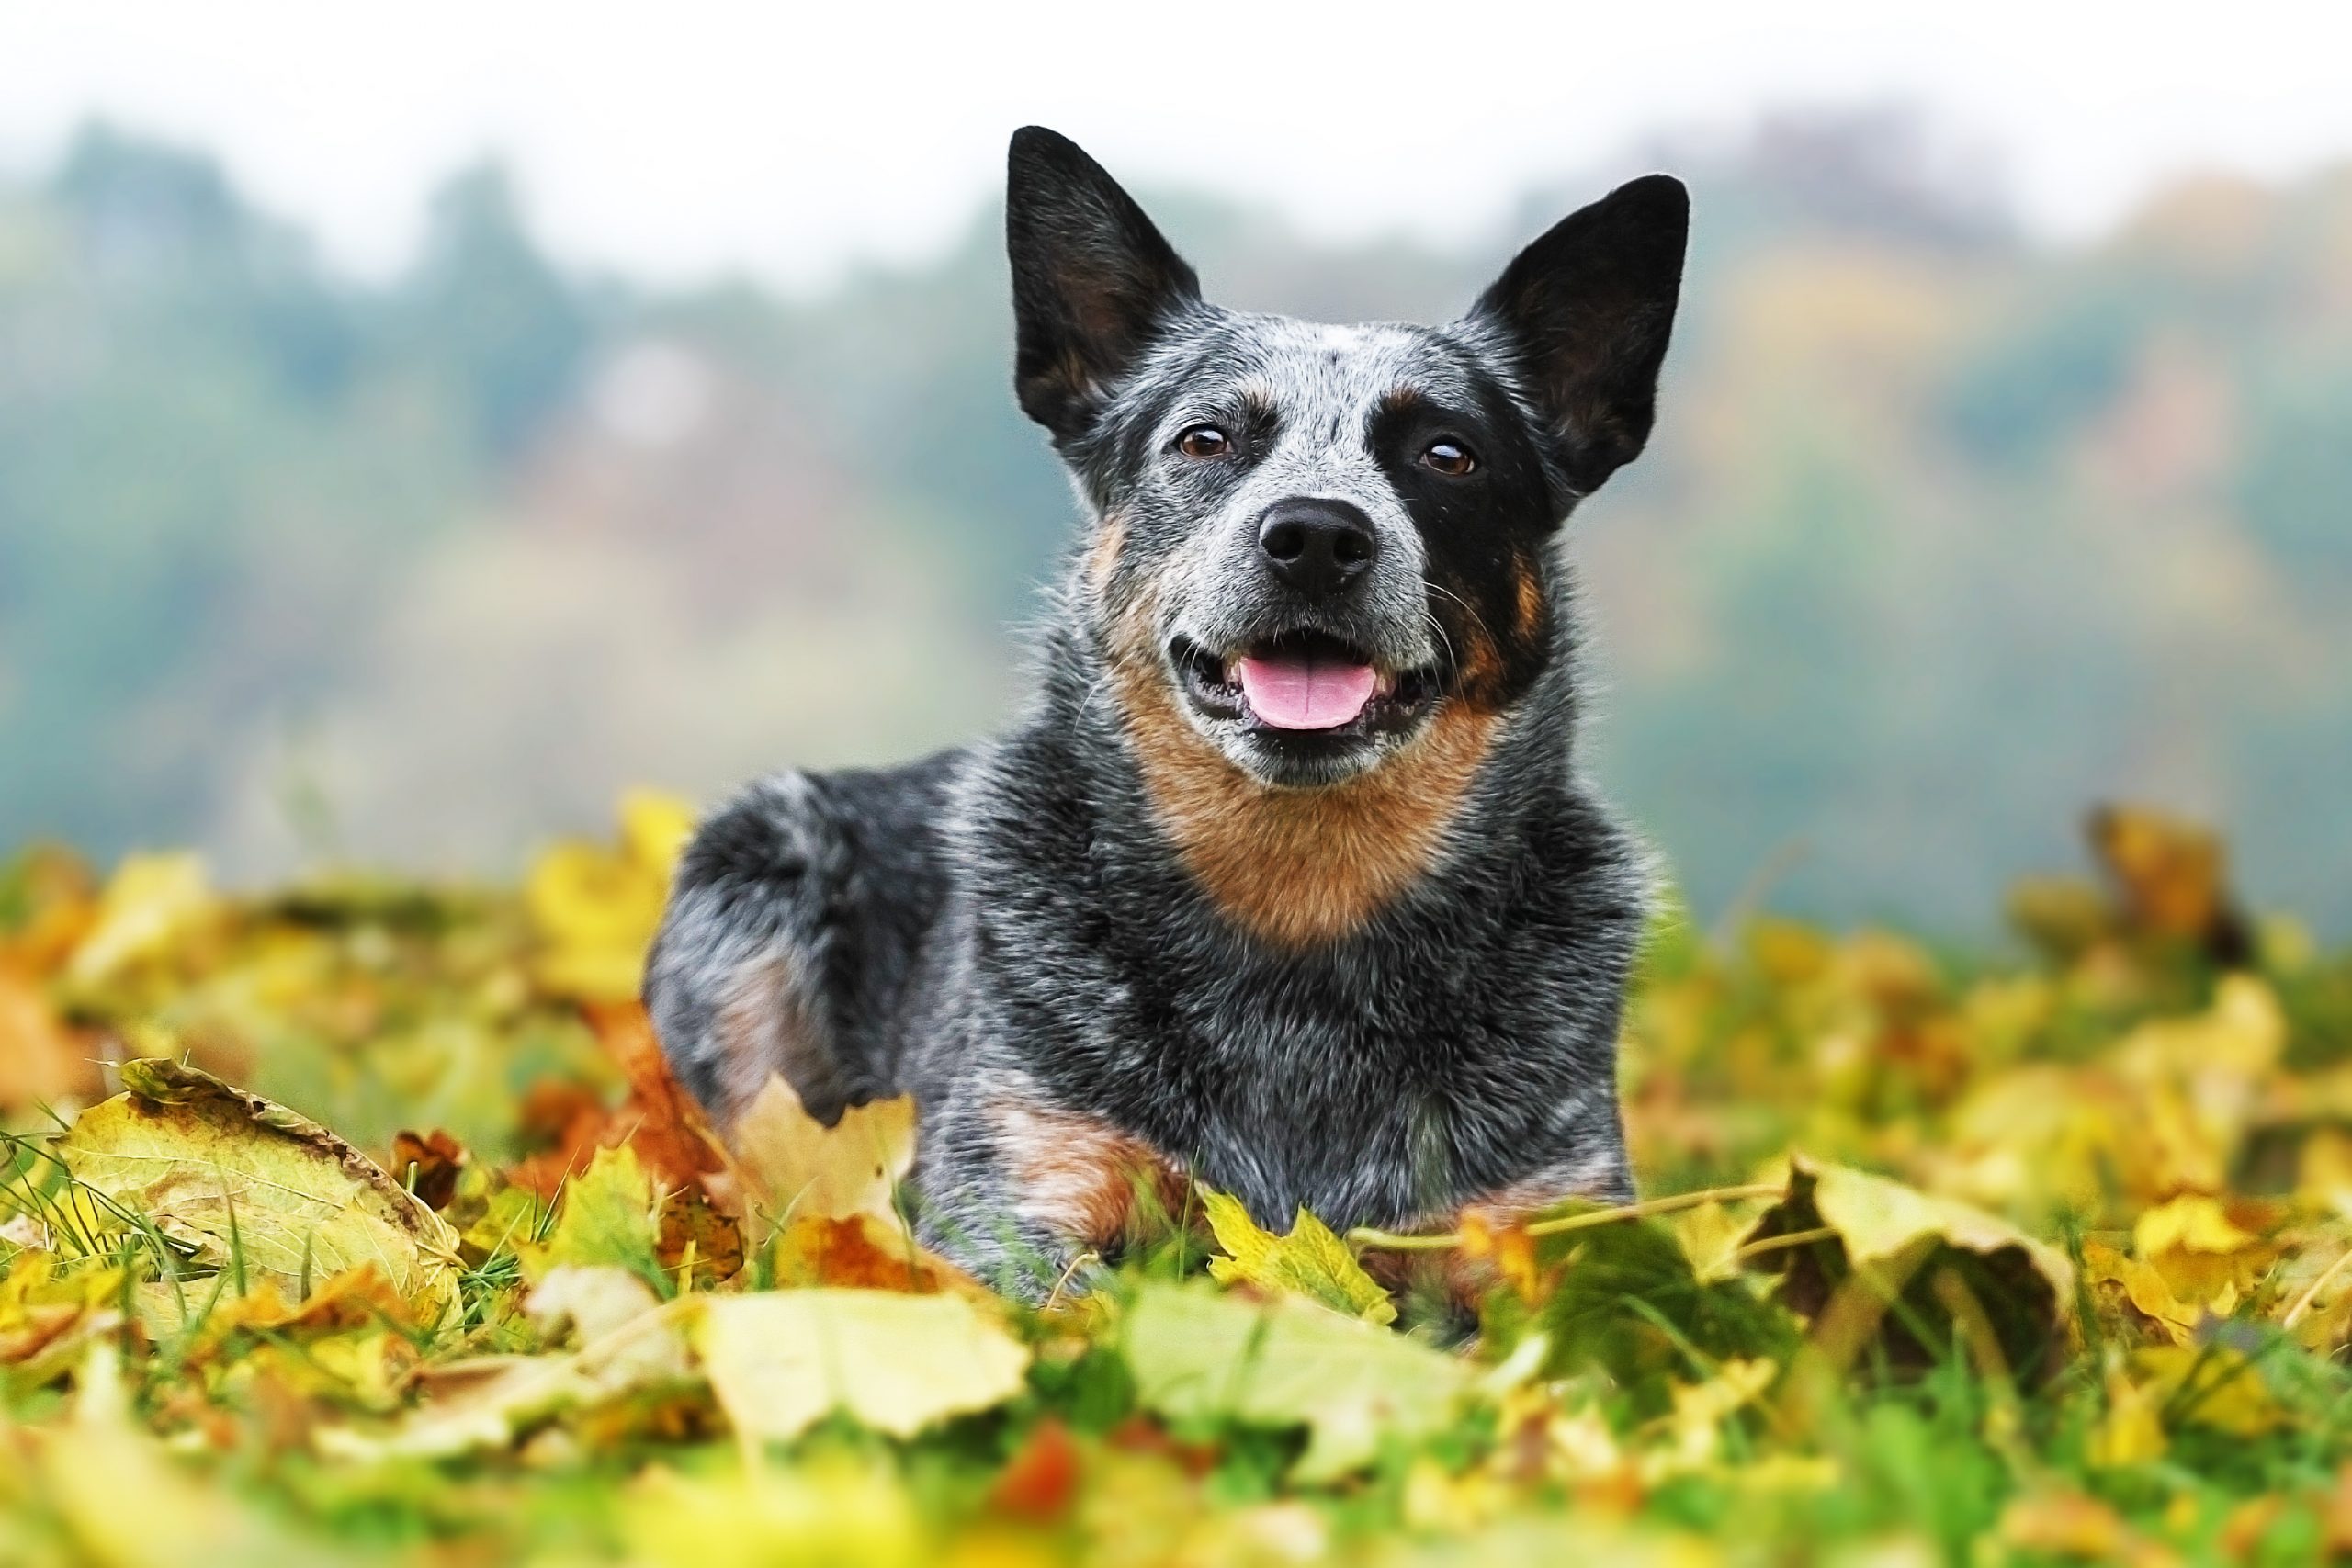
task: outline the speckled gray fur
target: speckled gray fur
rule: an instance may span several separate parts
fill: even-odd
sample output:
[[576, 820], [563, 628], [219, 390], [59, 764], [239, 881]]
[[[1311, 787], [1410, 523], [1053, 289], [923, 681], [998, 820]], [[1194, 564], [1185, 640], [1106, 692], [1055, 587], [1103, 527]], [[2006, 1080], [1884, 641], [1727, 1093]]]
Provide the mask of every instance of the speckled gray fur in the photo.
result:
[[[1500, 1190], [1632, 1194], [1613, 1077], [1622, 998], [1645, 914], [1645, 864], [1576, 772], [1577, 626], [1556, 535], [1568, 512], [1645, 440], [1680, 270], [1681, 187], [1653, 177], [1585, 210], [1529, 248], [1460, 324], [1334, 328], [1218, 310], [1125, 195], [1069, 142], [1034, 130], [1015, 138], [1009, 229], [1022, 330], [1016, 387], [1069, 465], [1090, 521], [1035, 637], [1035, 693], [1009, 735], [896, 770], [771, 776], [709, 818], [684, 857], [646, 983], [649, 1006], [680, 1077], [725, 1120], [772, 1066], [821, 1115], [899, 1091], [917, 1096], [922, 1140], [909, 1195], [926, 1241], [1014, 1293], [1042, 1295], [1082, 1243], [1030, 1215], [1004, 1148], [1003, 1105], [1070, 1114], [1139, 1140], [1280, 1227], [1301, 1204], [1337, 1226], [1427, 1224]], [[1190, 872], [1145, 785], [1112, 666], [1135, 654], [1117, 629], [1140, 603], [1159, 651], [1190, 645], [1227, 651], [1303, 627], [1347, 640], [1385, 669], [1431, 670], [1436, 705], [1476, 700], [1499, 716], [1492, 742], [1422, 874], [1349, 931], [1305, 946], [1266, 941], [1219, 908]], [[1295, 495], [1347, 502], [1379, 536], [1374, 569], [1343, 604], [1306, 603], [1270, 587], [1254, 557], [1264, 508]], [[1421, 734], [1428, 716], [1309, 756], [1248, 722], [1180, 704], [1189, 724], [1265, 789], [1324, 789], [1385, 765]], [[1478, 483], [1435, 481], [1409, 456], [1437, 428], [1478, 448]], [[1216, 468], [1171, 455], [1179, 434], [1203, 423], [1236, 428], [1235, 459]], [[1510, 592], [1521, 575], [1541, 589], [1543, 615], [1513, 633]], [[1495, 654], [1474, 683], [1462, 649], [1481, 640]], [[1116, 518], [1116, 548], [1095, 549], [1105, 518]], [[1172, 652], [1154, 678], [1181, 681]]]

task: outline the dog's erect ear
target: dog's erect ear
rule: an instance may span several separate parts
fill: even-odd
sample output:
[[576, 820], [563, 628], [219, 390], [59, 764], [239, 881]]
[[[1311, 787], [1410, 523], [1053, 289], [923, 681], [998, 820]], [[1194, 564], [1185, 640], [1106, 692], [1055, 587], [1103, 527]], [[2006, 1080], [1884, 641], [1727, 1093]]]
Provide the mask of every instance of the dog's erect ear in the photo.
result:
[[1684, 262], [1689, 214], [1689, 195], [1679, 180], [1655, 174], [1634, 181], [1562, 220], [1520, 254], [1474, 307], [1472, 321], [1498, 330], [1557, 437], [1569, 480], [1578, 493], [1589, 493], [1642, 450], [1653, 423], [1657, 378], [1669, 338]]
[[1015, 131], [1010, 145], [1006, 227], [1016, 320], [1016, 390], [1022, 408], [1062, 441], [1084, 434], [1109, 389], [1132, 365], [1167, 316], [1199, 299], [1197, 277], [1133, 199], [1083, 151], [1060, 134], [1034, 125]]

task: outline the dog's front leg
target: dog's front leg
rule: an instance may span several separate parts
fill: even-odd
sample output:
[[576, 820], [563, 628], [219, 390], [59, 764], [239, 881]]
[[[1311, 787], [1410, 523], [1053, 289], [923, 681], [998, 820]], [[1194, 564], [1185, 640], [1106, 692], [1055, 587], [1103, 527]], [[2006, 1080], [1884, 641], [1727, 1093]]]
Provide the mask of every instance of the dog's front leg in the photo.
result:
[[1084, 1292], [1099, 1271], [1132, 1243], [1184, 1211], [1185, 1175], [1179, 1164], [1105, 1119], [1057, 1104], [1023, 1074], [994, 1071], [971, 1077], [925, 1114], [912, 1184], [916, 1221], [926, 1244], [1008, 1295], [1035, 1303]]

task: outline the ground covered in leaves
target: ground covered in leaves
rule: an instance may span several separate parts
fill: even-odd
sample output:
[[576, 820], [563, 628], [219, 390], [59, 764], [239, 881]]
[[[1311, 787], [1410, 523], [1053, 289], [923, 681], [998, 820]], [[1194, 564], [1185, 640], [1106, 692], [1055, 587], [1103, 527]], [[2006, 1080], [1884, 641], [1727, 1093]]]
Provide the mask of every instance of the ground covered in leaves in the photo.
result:
[[[0, 875], [0, 1562], [1072, 1563], [2309, 1562], [2352, 1550], [2352, 955], [2323, 953], [2290, 921], [2233, 908], [2210, 838], [2141, 812], [2102, 814], [2092, 833], [2098, 876], [2018, 888], [2003, 958], [1747, 917], [1716, 937], [1661, 919], [1628, 1022], [1624, 1082], [1645, 1201], [1422, 1237], [1336, 1234], [1304, 1213], [1277, 1233], [1205, 1189], [1092, 1294], [1061, 1281], [1043, 1311], [1012, 1307], [913, 1247], [892, 1194], [912, 1125], [902, 1103], [816, 1125], [777, 1083], [724, 1148], [671, 1085], [632, 994], [684, 814], [651, 797], [627, 802], [615, 840], [557, 847], [517, 890], [333, 880], [265, 897], [220, 897], [187, 858], [138, 857], [101, 876], [62, 852], [27, 852]], [[1382, 1291], [1402, 1266], [1483, 1302], [1468, 1340], [1435, 1292]]]

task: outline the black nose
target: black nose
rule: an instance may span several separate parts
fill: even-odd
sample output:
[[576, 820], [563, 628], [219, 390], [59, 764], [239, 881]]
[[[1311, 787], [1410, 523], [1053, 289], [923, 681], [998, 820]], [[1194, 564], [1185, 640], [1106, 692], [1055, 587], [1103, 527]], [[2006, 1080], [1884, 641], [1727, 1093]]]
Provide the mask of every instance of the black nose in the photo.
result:
[[1295, 499], [1275, 503], [1261, 519], [1259, 547], [1271, 571], [1286, 585], [1309, 597], [1327, 597], [1345, 590], [1371, 566], [1376, 554], [1376, 538], [1369, 518], [1360, 509], [1345, 502], [1324, 499]]

